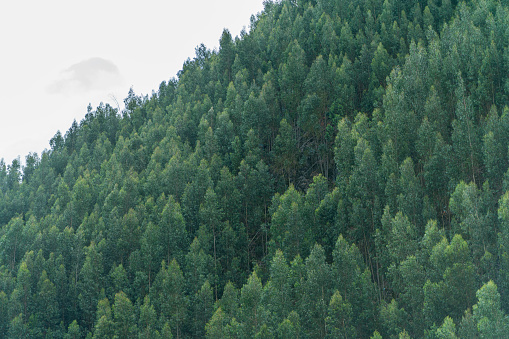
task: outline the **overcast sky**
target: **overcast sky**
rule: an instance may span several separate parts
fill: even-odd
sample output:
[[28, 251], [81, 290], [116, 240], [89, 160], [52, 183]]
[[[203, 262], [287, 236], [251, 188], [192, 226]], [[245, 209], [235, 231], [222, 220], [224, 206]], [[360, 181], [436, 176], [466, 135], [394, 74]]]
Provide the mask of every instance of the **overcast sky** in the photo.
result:
[[95, 108], [101, 101], [115, 106], [113, 97], [121, 103], [132, 86], [136, 94], [150, 94], [163, 81], [174, 77], [188, 57], [194, 57], [195, 47], [203, 42], [210, 49], [217, 48], [223, 28], [229, 29], [233, 36], [238, 35], [244, 26], [248, 29], [251, 15], [263, 10], [263, 0], [196, 0], [192, 1], [154, 0], [135, 1], [117, 0], [94, 0], [80, 1], [58, 0], [29, 0], [25, 1], [6, 1], [0, 7], [0, 156], [8, 164], [19, 155], [22, 161], [29, 152], [40, 153], [49, 147], [49, 141], [59, 129], [64, 135], [75, 118], [79, 122], [84, 116], [89, 102]]

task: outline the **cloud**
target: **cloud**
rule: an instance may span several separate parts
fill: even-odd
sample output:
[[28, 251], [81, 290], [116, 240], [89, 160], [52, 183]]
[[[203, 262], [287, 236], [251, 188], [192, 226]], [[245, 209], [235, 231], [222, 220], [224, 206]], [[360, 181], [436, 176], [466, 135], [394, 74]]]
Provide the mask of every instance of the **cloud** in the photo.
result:
[[95, 91], [96, 90], [107, 90], [120, 85], [123, 83], [123, 78], [119, 71], [118, 67], [112, 62], [99, 57], [95, 57], [80, 62], [73, 65], [61, 72], [57, 80], [56, 80], [47, 87], [47, 92], [54, 94], [71, 94]]

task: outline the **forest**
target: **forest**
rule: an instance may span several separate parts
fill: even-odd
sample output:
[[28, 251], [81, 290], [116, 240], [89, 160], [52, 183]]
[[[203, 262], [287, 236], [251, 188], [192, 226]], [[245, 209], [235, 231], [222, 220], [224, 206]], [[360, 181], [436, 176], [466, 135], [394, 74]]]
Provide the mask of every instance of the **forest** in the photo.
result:
[[29, 153], [23, 161], [0, 162], [0, 338], [498, 338], [509, 337], [509, 0], [265, 0], [263, 11], [252, 16], [246, 29], [235, 38], [225, 28], [214, 51], [199, 44], [192, 59], [186, 60], [177, 76], [161, 83], [149, 96], [128, 92], [123, 110], [106, 104], [88, 108], [84, 118], [50, 140], [50, 148], [41, 154]]

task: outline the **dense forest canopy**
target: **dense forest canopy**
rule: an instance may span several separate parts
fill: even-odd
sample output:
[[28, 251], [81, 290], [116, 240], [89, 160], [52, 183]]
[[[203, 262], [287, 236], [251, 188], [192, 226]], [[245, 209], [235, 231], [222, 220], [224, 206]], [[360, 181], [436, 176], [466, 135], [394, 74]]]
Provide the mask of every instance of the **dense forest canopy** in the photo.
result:
[[108, 105], [90, 108], [83, 120], [50, 140], [51, 149], [39, 155], [30, 153], [22, 167], [18, 159], [9, 164], [0, 163], [0, 338], [355, 338], [497, 338], [509, 336], [509, 89], [509, 2], [505, 0], [411, 0], [266, 0], [263, 12], [251, 17], [249, 28], [234, 38], [225, 29], [217, 51], [198, 45], [194, 59], [188, 59], [176, 78], [164, 82], [148, 97], [129, 92], [122, 112]]

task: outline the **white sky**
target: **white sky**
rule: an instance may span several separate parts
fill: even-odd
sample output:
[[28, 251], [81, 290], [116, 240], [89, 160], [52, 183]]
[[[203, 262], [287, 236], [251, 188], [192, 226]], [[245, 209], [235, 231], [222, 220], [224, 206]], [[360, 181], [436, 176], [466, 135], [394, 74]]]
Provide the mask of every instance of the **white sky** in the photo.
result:
[[157, 90], [160, 83], [174, 77], [188, 57], [193, 58], [195, 47], [203, 42], [209, 49], [217, 48], [222, 30], [227, 27], [233, 36], [238, 35], [243, 27], [248, 28], [251, 15], [263, 10], [263, 0], [196, 0], [192, 1], [156, 0], [133, 1], [125, 0], [94, 0], [80, 1], [58, 0], [28, 0], [24, 1], [5, 1], [0, 4], [0, 156], [8, 164], [19, 155], [22, 161], [29, 152], [40, 152], [49, 147], [49, 141], [59, 129], [64, 135], [75, 118], [78, 122], [85, 116], [88, 103], [95, 109], [101, 101], [115, 106], [112, 96], [122, 103], [132, 85], [136, 94], [151, 94], [152, 90]]

